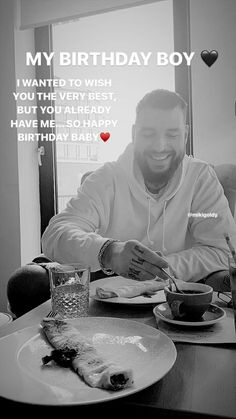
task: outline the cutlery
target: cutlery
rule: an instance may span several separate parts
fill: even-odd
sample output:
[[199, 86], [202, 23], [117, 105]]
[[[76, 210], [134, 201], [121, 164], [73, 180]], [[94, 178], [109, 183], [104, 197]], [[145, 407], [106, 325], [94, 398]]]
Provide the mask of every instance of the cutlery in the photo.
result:
[[235, 263], [236, 263], [236, 252], [232, 244], [229, 236], [228, 233], [225, 233], [224, 235], [228, 246], [230, 251]]
[[48, 318], [52, 317], [51, 318], [55, 317], [55, 313], [52, 311], [50, 311], [47, 315], [46, 317]]
[[174, 277], [169, 274], [164, 268], [160, 268], [170, 279], [174, 285], [176, 289], [176, 292], [183, 294], [184, 294], [184, 292], [178, 288], [177, 284]]

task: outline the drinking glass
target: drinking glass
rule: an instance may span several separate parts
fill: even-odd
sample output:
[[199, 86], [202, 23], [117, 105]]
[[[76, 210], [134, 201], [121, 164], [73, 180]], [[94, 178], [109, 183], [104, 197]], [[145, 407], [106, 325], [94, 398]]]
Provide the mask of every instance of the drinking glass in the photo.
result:
[[235, 259], [231, 256], [228, 258], [229, 266], [230, 284], [231, 288], [232, 300], [233, 309], [234, 313], [235, 329], [236, 331], [236, 263]]
[[67, 265], [59, 264], [50, 268], [49, 271], [50, 284], [52, 308], [53, 313], [57, 314], [62, 318], [73, 318], [85, 316], [88, 316], [89, 308], [89, 294], [90, 272], [90, 268], [82, 266], [81, 264], [75, 263], [71, 263]]

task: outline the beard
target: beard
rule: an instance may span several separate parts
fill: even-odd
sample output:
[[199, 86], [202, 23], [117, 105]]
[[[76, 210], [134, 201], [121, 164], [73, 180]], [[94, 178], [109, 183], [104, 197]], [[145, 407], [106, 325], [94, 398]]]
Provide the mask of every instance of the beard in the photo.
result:
[[141, 154], [138, 150], [134, 150], [134, 156], [136, 161], [143, 175], [145, 184], [150, 184], [153, 188], [158, 190], [164, 187], [174, 175], [174, 174], [181, 163], [183, 159], [185, 154], [185, 149], [179, 154], [173, 153], [170, 160], [169, 165], [167, 168], [160, 169], [155, 171], [150, 168], [144, 153]]

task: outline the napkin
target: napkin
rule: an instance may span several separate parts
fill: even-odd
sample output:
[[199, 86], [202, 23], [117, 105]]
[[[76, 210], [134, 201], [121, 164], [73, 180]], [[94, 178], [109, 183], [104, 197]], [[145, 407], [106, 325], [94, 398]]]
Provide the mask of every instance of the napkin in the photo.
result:
[[144, 281], [137, 284], [124, 286], [117, 288], [107, 286], [99, 287], [96, 288], [96, 295], [100, 298], [102, 299], [118, 297], [132, 298], [143, 294], [150, 294], [150, 295], [155, 292], [161, 290], [165, 289], [164, 288], [167, 284], [164, 282], [160, 282], [156, 280], [151, 280], [147, 281]]

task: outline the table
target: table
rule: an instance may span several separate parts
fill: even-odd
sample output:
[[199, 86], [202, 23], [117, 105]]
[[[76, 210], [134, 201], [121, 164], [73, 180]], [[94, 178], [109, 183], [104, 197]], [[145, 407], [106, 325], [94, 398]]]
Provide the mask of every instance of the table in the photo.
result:
[[[114, 401], [88, 406], [60, 406], [60, 414], [66, 409], [66, 414], [83, 414], [87, 417], [91, 415], [112, 417], [114, 413], [123, 415], [130, 414], [135, 418], [147, 416], [153, 418], [203, 418], [236, 418], [236, 345], [211, 346], [176, 343], [177, 359], [173, 367], [164, 378], [155, 384], [133, 395]], [[98, 302], [91, 299], [90, 306], [90, 316], [129, 318], [156, 327], [156, 323], [150, 307], [141, 308]], [[0, 337], [4, 336], [20, 329], [37, 324], [50, 310], [50, 301], [47, 301], [10, 324], [0, 328]], [[1, 408], [6, 407], [8, 411], [26, 414], [39, 413], [57, 413], [58, 407], [28, 405], [10, 401], [0, 398]]]

